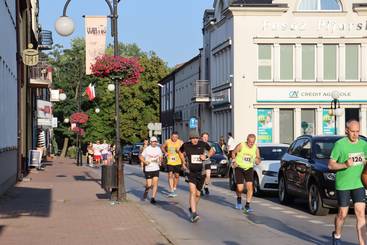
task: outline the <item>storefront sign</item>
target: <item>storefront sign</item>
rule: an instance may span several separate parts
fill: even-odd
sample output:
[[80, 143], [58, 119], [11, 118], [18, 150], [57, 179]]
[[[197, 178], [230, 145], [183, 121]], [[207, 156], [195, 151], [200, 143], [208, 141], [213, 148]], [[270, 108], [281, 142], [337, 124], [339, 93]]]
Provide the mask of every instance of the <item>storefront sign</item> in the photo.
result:
[[52, 120], [52, 126], [53, 128], [57, 128], [58, 126], [58, 118], [57, 117], [53, 117]]
[[[41, 100], [37, 100], [37, 118], [44, 118], [52, 120], [52, 103], [48, 101]], [[51, 123], [50, 126], [52, 125]]]
[[90, 69], [91, 65], [95, 63], [95, 59], [99, 56], [105, 54], [106, 44], [107, 22], [107, 16], [86, 16], [85, 19], [85, 28], [86, 62], [86, 75], [92, 74]]
[[334, 116], [329, 115], [328, 111], [330, 110], [328, 109], [323, 109], [322, 119], [323, 121], [322, 125], [323, 129], [323, 135], [334, 135], [335, 133], [335, 125]]
[[333, 33], [334, 32], [343, 32], [360, 31], [362, 32], [367, 30], [367, 21], [355, 22], [350, 23], [348, 22], [339, 22], [332, 20], [323, 20], [325, 19], [314, 22], [302, 22], [304, 21], [296, 22], [289, 22], [285, 23], [281, 22], [275, 22], [267, 20], [264, 20], [262, 30], [265, 31], [277, 31], [275, 32], [284, 31], [292, 31], [296, 32], [313, 30], [316, 31]]
[[332, 99], [331, 95], [333, 91], [337, 91], [339, 94], [339, 98], [340, 102], [367, 102], [367, 87], [358, 86], [352, 87], [351, 86], [345, 87], [340, 87], [308, 86], [296, 87], [274, 86], [268, 86], [264, 87], [257, 87], [257, 102], [330, 102]]
[[216, 105], [227, 104], [231, 103], [230, 100], [230, 89], [226, 89], [215, 93], [213, 93], [212, 98], [212, 105]]
[[258, 109], [257, 112], [257, 130], [258, 140], [256, 140], [260, 143], [271, 143], [272, 141], [272, 109]]
[[37, 121], [37, 126], [45, 128], [46, 127], [52, 127], [52, 117], [51, 119], [45, 118], [38, 118]]
[[50, 92], [50, 101], [55, 102], [61, 101], [60, 100], [59, 94], [60, 95], [59, 89], [51, 89]]

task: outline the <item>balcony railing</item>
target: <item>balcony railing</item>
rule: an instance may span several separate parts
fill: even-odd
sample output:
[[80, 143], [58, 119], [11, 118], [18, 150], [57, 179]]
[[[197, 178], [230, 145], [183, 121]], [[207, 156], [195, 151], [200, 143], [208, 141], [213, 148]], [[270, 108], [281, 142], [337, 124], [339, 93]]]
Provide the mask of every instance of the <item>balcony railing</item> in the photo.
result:
[[52, 49], [53, 41], [52, 36], [52, 32], [48, 30], [43, 30], [39, 33], [38, 48], [40, 50], [48, 50]]
[[32, 65], [29, 69], [30, 85], [33, 87], [48, 87], [51, 85], [52, 81], [52, 67], [47, 63], [43, 61], [40, 61], [37, 65], [33, 66]]
[[202, 102], [210, 102], [210, 84], [208, 80], [196, 80], [193, 87], [194, 91], [193, 92], [193, 96], [192, 101], [199, 103]]

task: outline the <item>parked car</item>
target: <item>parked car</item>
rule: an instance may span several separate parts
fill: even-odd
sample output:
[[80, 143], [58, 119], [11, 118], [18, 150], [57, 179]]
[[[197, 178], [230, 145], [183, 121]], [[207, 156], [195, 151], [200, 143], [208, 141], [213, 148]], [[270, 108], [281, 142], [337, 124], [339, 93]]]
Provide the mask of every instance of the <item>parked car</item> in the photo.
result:
[[139, 155], [143, 146], [143, 142], [141, 142], [133, 144], [133, 147], [130, 153], [130, 156], [128, 160], [129, 162], [129, 164], [139, 164], [140, 160], [139, 159]]
[[[260, 153], [261, 161], [260, 165], [254, 165], [254, 195], [258, 196], [267, 191], [278, 191], [278, 173], [280, 166], [280, 161], [283, 155], [287, 152], [289, 145], [285, 144], [265, 143], [259, 143], [258, 145]], [[229, 183], [230, 189], [234, 191], [236, 188], [236, 186], [233, 168], [229, 168]]]
[[211, 158], [211, 175], [214, 176], [219, 176], [224, 177], [228, 176], [229, 167], [230, 167], [229, 161], [227, 157], [223, 151], [220, 146], [217, 142], [209, 142], [210, 146], [214, 148], [215, 149], [215, 153]]
[[260, 195], [267, 191], [278, 191], [278, 174], [280, 167], [280, 161], [283, 155], [287, 152], [289, 145], [285, 144], [279, 144], [269, 143], [267, 144], [263, 143], [258, 144], [261, 160], [261, 164], [254, 166], [254, 195]]
[[[283, 204], [290, 202], [296, 197], [305, 198], [307, 202], [309, 212], [314, 215], [327, 215], [330, 208], [336, 208], [337, 204], [335, 188], [335, 173], [328, 170], [328, 163], [332, 149], [336, 141], [343, 136], [315, 136], [305, 135], [297, 138], [291, 145], [287, 153], [283, 157], [281, 161], [281, 166], [279, 172], [279, 201]], [[363, 136], [361, 139], [366, 140]]]
[[128, 161], [130, 157], [130, 154], [133, 148], [133, 146], [131, 145], [126, 145], [122, 147], [122, 158], [124, 161]]

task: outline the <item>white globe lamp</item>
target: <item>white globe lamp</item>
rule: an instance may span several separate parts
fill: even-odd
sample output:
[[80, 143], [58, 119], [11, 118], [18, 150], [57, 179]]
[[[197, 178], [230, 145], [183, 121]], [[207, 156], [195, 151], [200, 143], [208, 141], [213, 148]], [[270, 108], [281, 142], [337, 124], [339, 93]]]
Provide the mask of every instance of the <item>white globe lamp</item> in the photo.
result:
[[70, 119], [69, 121], [69, 118], [65, 118], [64, 121], [64, 123], [69, 123]]
[[67, 36], [71, 35], [74, 31], [75, 30], [75, 26], [73, 21], [70, 17], [66, 16], [62, 16], [58, 18], [55, 23], [55, 29], [58, 34], [62, 36]]
[[67, 97], [65, 93], [60, 93], [59, 96], [60, 101], [62, 101], [66, 100]]
[[339, 99], [340, 96], [338, 91], [332, 91], [331, 96], [334, 100]]
[[335, 116], [339, 117], [343, 115], [343, 109], [342, 108], [338, 108], [334, 110]]
[[97, 108], [95, 109], [95, 113], [99, 114], [98, 113], [101, 111], [99, 110], [101, 109]]
[[108, 84], [108, 88], [107, 86], [108, 91], [112, 92], [113, 91], [115, 90], [115, 85], [113, 84]]

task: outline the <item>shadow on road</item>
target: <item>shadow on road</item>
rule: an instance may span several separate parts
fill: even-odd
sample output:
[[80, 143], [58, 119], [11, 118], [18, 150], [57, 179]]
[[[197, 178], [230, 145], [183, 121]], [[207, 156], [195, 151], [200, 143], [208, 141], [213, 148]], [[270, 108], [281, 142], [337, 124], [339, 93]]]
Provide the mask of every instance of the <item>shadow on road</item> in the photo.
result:
[[240, 243], [232, 241], [223, 241], [223, 244], [228, 245], [240, 245]]
[[[268, 216], [262, 216], [251, 214], [247, 215], [248, 219], [254, 223], [263, 225], [295, 237], [302, 240], [307, 241], [313, 244], [322, 245], [331, 243], [330, 237], [326, 236], [323, 236], [323, 239], [317, 238], [298, 230], [279, 220]], [[343, 245], [352, 245], [352, 243], [344, 242], [343, 241]]]
[[7, 219], [16, 218], [25, 216], [49, 217], [52, 203], [52, 189], [25, 188], [27, 187], [14, 187], [5, 194], [0, 198], [0, 219]]

